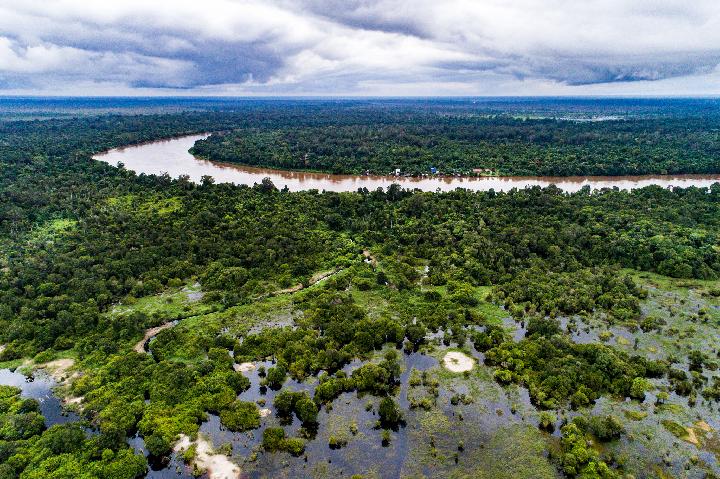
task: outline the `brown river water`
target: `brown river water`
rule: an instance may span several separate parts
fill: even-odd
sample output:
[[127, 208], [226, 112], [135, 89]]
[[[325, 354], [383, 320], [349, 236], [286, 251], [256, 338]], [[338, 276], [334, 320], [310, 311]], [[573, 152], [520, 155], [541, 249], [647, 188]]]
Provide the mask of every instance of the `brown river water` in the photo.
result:
[[568, 192], [576, 192], [587, 184], [593, 189], [617, 187], [624, 190], [639, 188], [650, 185], [687, 187], [691, 186], [706, 187], [720, 181], [720, 174], [710, 175], [654, 175], [632, 176], [536, 177], [409, 177], [343, 175], [279, 170], [213, 162], [196, 158], [188, 152], [197, 140], [208, 135], [193, 135], [110, 150], [96, 155], [95, 159], [114, 165], [121, 161], [127, 169], [137, 173], [158, 174], [168, 173], [173, 179], [185, 174], [197, 183], [203, 175], [210, 175], [218, 182], [254, 185], [268, 176], [279, 189], [286, 186], [292, 191], [315, 189], [340, 192], [345, 191], [355, 191], [359, 188], [375, 189], [397, 183], [406, 188], [415, 188], [425, 191], [448, 191], [458, 188], [482, 191], [490, 190], [501, 191], [532, 186], [548, 186], [552, 184]]

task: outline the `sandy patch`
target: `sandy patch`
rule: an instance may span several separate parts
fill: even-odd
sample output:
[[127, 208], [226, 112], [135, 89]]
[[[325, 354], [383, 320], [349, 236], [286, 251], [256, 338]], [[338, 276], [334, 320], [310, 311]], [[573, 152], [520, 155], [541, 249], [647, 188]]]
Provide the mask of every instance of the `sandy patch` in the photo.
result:
[[474, 359], [461, 352], [448, 352], [443, 358], [443, 364], [446, 369], [458, 373], [472, 370], [474, 366]]
[[245, 362], [238, 364], [234, 364], [233, 368], [234, 367], [235, 371], [240, 372], [248, 372], [254, 370], [256, 367], [254, 363], [250, 362]]
[[699, 446], [699, 440], [693, 428], [689, 427], [685, 428], [688, 436], [681, 438], [688, 442], [696, 446]]
[[269, 416], [273, 412], [268, 408], [263, 408], [259, 409], [259, 414], [261, 418], [264, 418]]
[[706, 422], [701, 420], [695, 423], [695, 427], [705, 432], [712, 432], [712, 427]]
[[368, 264], [369, 264], [373, 267], [377, 267], [377, 261], [375, 257], [373, 256], [369, 250], [363, 250], [362, 253], [364, 257], [364, 261]]
[[198, 468], [207, 472], [209, 479], [238, 479], [241, 472], [239, 466], [231, 462], [227, 456], [220, 454], [214, 454], [211, 443], [200, 436], [194, 443], [187, 435], [181, 435], [180, 439], [173, 449], [177, 452], [180, 453], [188, 449], [192, 444], [196, 444], [196, 453], [194, 463]]
[[64, 405], [75, 410], [82, 411], [83, 407], [82, 402], [84, 399], [84, 395], [79, 397], [67, 397], [63, 398]]
[[145, 353], [144, 347], [147, 341], [160, 332], [173, 326], [175, 324], [172, 322], [168, 322], [156, 327], [146, 330], [145, 334], [142, 340], [137, 343], [134, 347], [133, 350], [139, 353]]
[[59, 383], [64, 382], [68, 377], [67, 371], [76, 363], [73, 358], [64, 358], [55, 360], [42, 364], [37, 365], [37, 368], [46, 370], [49, 375]]

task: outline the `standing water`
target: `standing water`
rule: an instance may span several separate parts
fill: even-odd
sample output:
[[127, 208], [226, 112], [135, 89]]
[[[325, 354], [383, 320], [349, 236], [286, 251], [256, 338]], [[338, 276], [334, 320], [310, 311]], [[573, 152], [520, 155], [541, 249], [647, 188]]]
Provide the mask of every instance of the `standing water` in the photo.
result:
[[27, 377], [19, 372], [8, 369], [0, 369], [0, 385], [5, 385], [17, 387], [21, 390], [21, 396], [37, 400], [40, 406], [40, 412], [45, 418], [45, 422], [47, 427], [57, 424], [61, 424], [81, 420], [75, 413], [65, 411], [62, 406], [61, 400], [52, 394], [52, 389], [55, 385], [54, 380], [48, 375], [43, 372], [36, 372], [32, 375]]

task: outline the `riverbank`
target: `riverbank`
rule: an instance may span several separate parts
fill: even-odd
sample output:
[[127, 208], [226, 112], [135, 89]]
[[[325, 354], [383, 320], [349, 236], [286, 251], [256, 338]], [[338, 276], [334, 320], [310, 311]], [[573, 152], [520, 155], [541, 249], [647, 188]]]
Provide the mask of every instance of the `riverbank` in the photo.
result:
[[120, 161], [126, 169], [140, 173], [160, 175], [166, 173], [175, 178], [186, 174], [192, 181], [200, 183], [203, 176], [209, 176], [219, 183], [229, 183], [250, 185], [259, 184], [267, 177], [278, 188], [287, 187], [290, 191], [317, 190], [322, 191], [351, 192], [364, 188], [371, 191], [397, 184], [404, 188], [433, 192], [438, 191], [450, 191], [461, 188], [477, 191], [506, 191], [536, 186], [543, 187], [554, 185], [567, 192], [576, 192], [585, 187], [595, 190], [605, 188], [616, 188], [627, 190], [653, 185], [664, 187], [708, 187], [720, 181], [720, 175], [690, 175], [592, 176], [544, 177], [540, 176], [438, 176], [416, 177], [360, 175], [339, 175], [301, 171], [290, 171], [246, 166], [234, 163], [219, 163], [196, 158], [188, 152], [197, 140], [206, 138], [207, 134], [198, 134], [114, 149], [95, 155], [95, 159], [115, 166]]

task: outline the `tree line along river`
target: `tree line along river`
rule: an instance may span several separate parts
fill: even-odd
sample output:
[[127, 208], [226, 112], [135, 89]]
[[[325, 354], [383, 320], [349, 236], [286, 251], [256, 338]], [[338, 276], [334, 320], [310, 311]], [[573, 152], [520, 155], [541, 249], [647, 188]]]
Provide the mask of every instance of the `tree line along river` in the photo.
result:
[[587, 185], [592, 189], [612, 188], [633, 189], [653, 185], [664, 187], [707, 187], [720, 180], [720, 175], [657, 175], [623, 176], [549, 177], [492, 177], [488, 176], [472, 177], [438, 176], [417, 177], [360, 175], [340, 175], [310, 172], [290, 171], [253, 167], [236, 164], [213, 162], [196, 158], [187, 151], [199, 140], [208, 135], [191, 135], [110, 150], [96, 155], [94, 159], [114, 165], [121, 163], [128, 169], [140, 174], [161, 174], [166, 173], [175, 178], [181, 175], [188, 175], [191, 180], [198, 182], [203, 175], [211, 176], [218, 182], [253, 185], [268, 177], [279, 188], [286, 186], [291, 191], [316, 189], [336, 192], [355, 191], [360, 188], [371, 190], [397, 183], [403, 187], [425, 191], [448, 191], [458, 188], [481, 191], [507, 191], [513, 188], [536, 186], [544, 187], [553, 184], [567, 192], [575, 192]]

